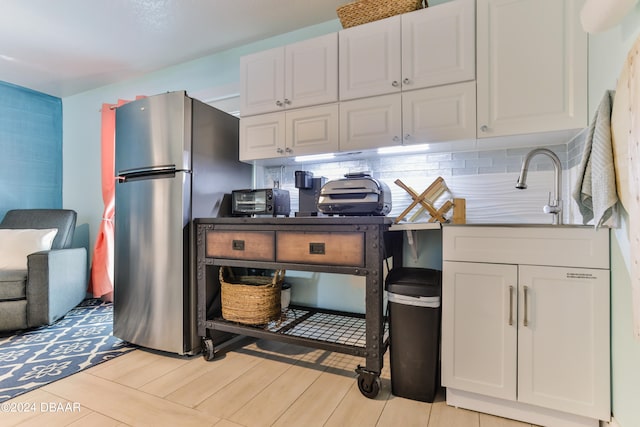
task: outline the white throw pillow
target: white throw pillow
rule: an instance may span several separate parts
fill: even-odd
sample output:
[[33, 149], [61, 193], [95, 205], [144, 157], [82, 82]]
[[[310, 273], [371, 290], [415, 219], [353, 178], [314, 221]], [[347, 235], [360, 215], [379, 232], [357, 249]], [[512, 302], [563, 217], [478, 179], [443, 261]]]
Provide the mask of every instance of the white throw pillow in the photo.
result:
[[38, 251], [49, 250], [57, 233], [57, 227], [50, 229], [0, 229], [0, 269], [13, 270], [27, 270], [27, 256]]

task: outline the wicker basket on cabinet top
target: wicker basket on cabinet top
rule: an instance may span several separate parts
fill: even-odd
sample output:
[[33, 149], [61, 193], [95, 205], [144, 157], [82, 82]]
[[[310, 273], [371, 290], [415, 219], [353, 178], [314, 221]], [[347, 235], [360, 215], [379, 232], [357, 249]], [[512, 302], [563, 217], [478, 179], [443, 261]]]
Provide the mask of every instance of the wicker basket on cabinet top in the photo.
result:
[[337, 9], [337, 14], [342, 24], [343, 28], [347, 28], [367, 23], [423, 8], [422, 0], [359, 0], [354, 2], [343, 5]]

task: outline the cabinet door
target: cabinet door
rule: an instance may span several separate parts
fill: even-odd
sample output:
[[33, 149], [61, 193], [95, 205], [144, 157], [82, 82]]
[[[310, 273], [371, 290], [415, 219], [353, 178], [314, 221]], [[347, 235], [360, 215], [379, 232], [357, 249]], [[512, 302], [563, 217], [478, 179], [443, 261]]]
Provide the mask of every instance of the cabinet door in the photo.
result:
[[394, 94], [344, 102], [340, 102], [340, 151], [358, 150], [397, 145], [401, 145], [402, 119], [402, 107], [401, 94]]
[[329, 153], [338, 151], [338, 121], [339, 109], [337, 104], [305, 108], [286, 112], [286, 132], [285, 136], [286, 146], [285, 151], [287, 155], [305, 155], [325, 153]]
[[244, 117], [240, 120], [240, 143], [239, 156], [240, 160], [244, 161], [277, 157], [284, 154], [285, 144], [285, 137], [284, 133], [285, 125], [285, 112], [264, 114], [258, 116]]
[[609, 392], [610, 388], [609, 371], [609, 270], [603, 270], [557, 267], [519, 266], [519, 275], [521, 308], [519, 312], [518, 391], [519, 401], [597, 419], [609, 420], [610, 415]]
[[443, 386], [510, 400], [516, 400], [517, 350], [517, 266], [501, 264], [490, 264], [444, 261], [443, 266], [442, 318], [442, 382]]
[[477, 0], [477, 57], [478, 137], [487, 137], [587, 127], [587, 34], [582, 31], [579, 21], [579, 13], [584, 0]]
[[475, 0], [458, 0], [402, 15], [402, 90], [407, 90], [461, 82], [475, 79]]
[[455, 84], [406, 92], [402, 92], [403, 112], [403, 143], [407, 144], [444, 141], [462, 139], [475, 139], [476, 135], [476, 99], [475, 82], [467, 82], [465, 83]]
[[337, 32], [323, 36], [285, 46], [285, 90], [284, 103], [286, 108], [294, 108], [336, 102], [338, 98], [338, 49]]
[[240, 112], [242, 116], [246, 116], [279, 110], [283, 109], [284, 87], [284, 48], [276, 48], [249, 55], [240, 58]]
[[397, 92], [401, 91], [401, 31], [400, 27], [401, 15], [339, 31], [339, 85], [340, 99], [344, 100]]

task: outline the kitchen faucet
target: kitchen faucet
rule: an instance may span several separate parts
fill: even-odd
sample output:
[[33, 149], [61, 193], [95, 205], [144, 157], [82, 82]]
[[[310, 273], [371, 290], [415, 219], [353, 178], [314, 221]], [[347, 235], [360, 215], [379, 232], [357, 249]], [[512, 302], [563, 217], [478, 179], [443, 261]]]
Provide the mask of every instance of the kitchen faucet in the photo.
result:
[[526, 189], [527, 187], [526, 181], [529, 164], [531, 158], [538, 154], [543, 154], [549, 157], [554, 162], [554, 170], [555, 192], [553, 200], [551, 200], [551, 194], [549, 197], [549, 203], [543, 207], [543, 211], [548, 214], [553, 214], [553, 224], [558, 225], [562, 224], [562, 217], [561, 182], [562, 167], [559, 159], [553, 151], [545, 148], [538, 148], [532, 150], [526, 155], [522, 165], [521, 173], [516, 184], [516, 189]]

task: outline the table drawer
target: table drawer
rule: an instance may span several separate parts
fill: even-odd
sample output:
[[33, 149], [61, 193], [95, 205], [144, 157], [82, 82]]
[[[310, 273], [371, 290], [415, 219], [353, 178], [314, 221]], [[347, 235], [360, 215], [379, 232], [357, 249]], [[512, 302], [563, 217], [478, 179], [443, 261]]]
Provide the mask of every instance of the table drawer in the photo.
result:
[[206, 242], [206, 257], [234, 259], [247, 259], [261, 261], [272, 261], [275, 259], [274, 252], [274, 243], [275, 233], [272, 231], [259, 232], [259, 231], [211, 231], [207, 233]]
[[283, 262], [303, 263], [363, 267], [365, 258], [364, 243], [364, 233], [358, 232], [278, 232], [276, 236], [276, 261]]

